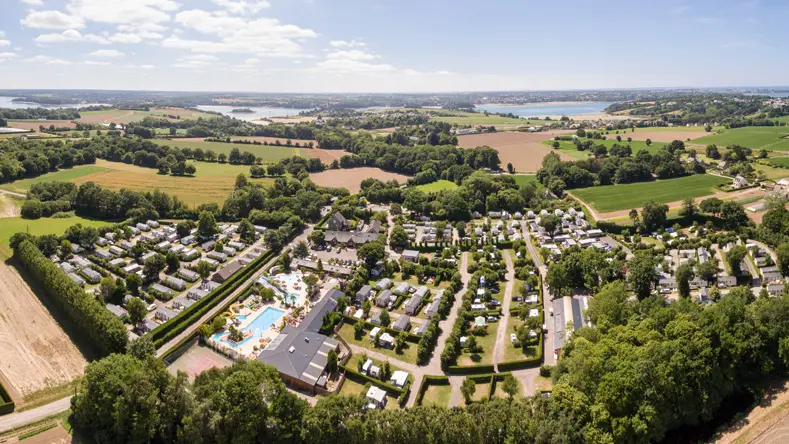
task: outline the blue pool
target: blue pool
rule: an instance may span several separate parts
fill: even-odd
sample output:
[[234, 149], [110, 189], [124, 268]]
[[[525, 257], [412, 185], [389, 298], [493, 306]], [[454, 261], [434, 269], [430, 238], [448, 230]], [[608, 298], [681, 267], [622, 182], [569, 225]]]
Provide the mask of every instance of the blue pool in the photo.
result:
[[[216, 333], [213, 337], [214, 342], [222, 343], [232, 347], [235, 345], [243, 345], [252, 340], [256, 341], [274, 324], [280, 319], [285, 312], [282, 310], [271, 307], [267, 307], [265, 310], [258, 314], [256, 318], [251, 321], [247, 326], [241, 329], [244, 333], [251, 331], [252, 335], [237, 344], [226, 340], [227, 332]], [[249, 316], [239, 315], [235, 317], [244, 323]]]

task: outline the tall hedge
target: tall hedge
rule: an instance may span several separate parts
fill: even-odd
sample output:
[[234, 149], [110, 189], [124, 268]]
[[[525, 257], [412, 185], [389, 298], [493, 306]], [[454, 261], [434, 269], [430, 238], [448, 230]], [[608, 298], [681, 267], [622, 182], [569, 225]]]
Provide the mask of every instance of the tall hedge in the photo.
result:
[[89, 340], [99, 352], [105, 355], [117, 352], [124, 352], [128, 340], [127, 331], [122, 321], [109, 312], [101, 303], [89, 295], [79, 286], [75, 283], [57, 266], [42, 254], [40, 250], [32, 243], [26, 240], [20, 243], [14, 251], [14, 256], [34, 280], [40, 283], [50, 297]]

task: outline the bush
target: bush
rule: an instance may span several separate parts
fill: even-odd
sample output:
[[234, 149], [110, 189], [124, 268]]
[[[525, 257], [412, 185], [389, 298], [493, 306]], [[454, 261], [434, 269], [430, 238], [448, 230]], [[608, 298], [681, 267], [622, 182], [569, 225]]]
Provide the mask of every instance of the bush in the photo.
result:
[[26, 200], [23, 205], [20, 212], [22, 217], [26, 219], [38, 219], [42, 217], [43, 211], [43, 205], [39, 200]]
[[552, 374], [554, 366], [550, 365], [541, 365], [540, 368], [539, 372], [541, 377], [545, 377], [548, 378], [552, 376]]
[[122, 321], [113, 315], [98, 301], [89, 295], [75, 283], [57, 266], [44, 256], [36, 246], [26, 239], [20, 243], [14, 251], [14, 256], [35, 281], [41, 284], [48, 294], [74, 324], [80, 328], [91, 342], [103, 355], [125, 352], [127, 343], [127, 331]]

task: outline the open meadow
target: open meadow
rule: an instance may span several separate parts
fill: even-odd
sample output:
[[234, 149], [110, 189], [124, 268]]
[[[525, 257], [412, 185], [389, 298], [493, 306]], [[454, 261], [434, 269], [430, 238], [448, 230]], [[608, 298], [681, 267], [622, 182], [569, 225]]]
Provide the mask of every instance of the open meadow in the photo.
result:
[[[517, 173], [534, 173], [540, 168], [543, 158], [553, 149], [541, 142], [549, 140], [558, 135], [566, 134], [570, 132], [557, 130], [537, 133], [515, 132], [500, 132], [458, 136], [458, 146], [468, 148], [486, 145], [497, 150], [501, 161], [501, 167], [505, 169], [508, 163], [512, 163]], [[576, 160], [575, 158], [565, 153], [559, 153], [563, 160]]]
[[316, 184], [320, 186], [331, 187], [343, 187], [347, 189], [352, 193], [358, 193], [361, 188], [361, 181], [368, 178], [374, 178], [383, 181], [397, 180], [398, 183], [404, 184], [408, 181], [408, 176], [396, 173], [388, 172], [377, 168], [369, 167], [361, 167], [349, 169], [332, 169], [317, 173], [310, 174], [310, 179]]
[[108, 222], [86, 219], [77, 216], [68, 218], [43, 218], [34, 220], [24, 219], [20, 217], [0, 218], [0, 260], [4, 260], [10, 257], [12, 252], [9, 246], [9, 242], [12, 235], [18, 232], [26, 232], [38, 236], [48, 234], [62, 235], [68, 227], [80, 223], [85, 226], [100, 227], [109, 224]]
[[724, 130], [722, 132], [695, 139], [692, 143], [703, 145], [715, 144], [720, 148], [735, 144], [747, 147], [757, 151], [762, 149], [780, 151], [789, 151], [789, 127], [772, 126], [774, 127], [747, 127]]
[[[235, 179], [241, 173], [249, 175], [250, 166], [202, 162], [194, 162], [197, 168], [197, 172], [194, 177], [162, 175], [155, 169], [139, 167], [134, 165], [97, 159], [96, 165], [84, 165], [39, 176], [35, 178], [17, 181], [0, 185], [1, 188], [16, 192], [25, 193], [32, 183], [48, 181], [70, 181], [79, 185], [86, 182], [93, 182], [116, 191], [123, 188], [139, 191], [152, 191], [156, 189], [177, 196], [189, 205], [215, 202], [221, 204], [234, 189]], [[266, 185], [273, 182], [272, 178], [249, 179], [254, 182]]]
[[445, 180], [438, 180], [438, 181], [426, 184], [416, 186], [416, 188], [426, 193], [437, 192], [447, 190], [453, 190], [459, 187], [458, 185], [451, 181]]
[[690, 176], [673, 179], [615, 185], [600, 186], [571, 190], [571, 194], [585, 202], [600, 212], [610, 212], [641, 207], [645, 201], [650, 200], [660, 203], [667, 203], [682, 200], [688, 198], [696, 198], [713, 194], [720, 192], [713, 187], [717, 185], [729, 183], [731, 179], [705, 174], [698, 174]]
[[445, 122], [452, 124], [462, 125], [485, 126], [495, 126], [501, 129], [514, 129], [518, 127], [527, 127], [535, 125], [542, 125], [546, 123], [551, 123], [551, 121], [536, 119], [502, 117], [494, 114], [485, 115], [484, 113], [477, 113], [457, 111], [439, 112], [443, 114], [436, 116], [430, 120]]
[[[622, 141], [618, 142], [615, 137], [609, 135], [607, 139], [603, 140], [586, 139], [584, 138], [579, 140], [583, 141], [590, 140], [596, 145], [600, 144], [605, 145], [609, 150], [615, 143], [623, 146], [630, 145], [634, 157], [640, 150], [645, 150], [651, 154], [655, 153], [668, 144], [661, 142], [654, 142], [647, 146], [645, 141], [637, 140], [627, 141], [629, 134], [622, 137]], [[569, 141], [559, 141], [560, 145], [559, 150], [569, 155], [583, 159], [590, 155], [590, 151], [578, 151], [574, 143]], [[542, 142], [551, 147], [554, 141], [550, 140]]]

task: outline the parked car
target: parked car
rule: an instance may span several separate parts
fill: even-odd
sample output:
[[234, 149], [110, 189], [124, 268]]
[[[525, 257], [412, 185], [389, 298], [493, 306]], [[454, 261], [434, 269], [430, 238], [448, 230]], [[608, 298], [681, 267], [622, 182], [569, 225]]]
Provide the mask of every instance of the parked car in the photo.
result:
[[157, 309], [157, 307], [155, 303], [151, 303], [147, 308], [148, 312], [153, 311]]

